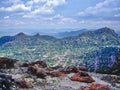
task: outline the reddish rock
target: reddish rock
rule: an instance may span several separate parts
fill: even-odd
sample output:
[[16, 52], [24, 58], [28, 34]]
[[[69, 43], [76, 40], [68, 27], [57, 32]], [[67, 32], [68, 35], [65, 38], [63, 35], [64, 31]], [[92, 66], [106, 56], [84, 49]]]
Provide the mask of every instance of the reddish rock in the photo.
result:
[[29, 66], [28, 69], [29, 72], [30, 70], [31, 74], [36, 74], [36, 72], [37, 72], [39, 68], [38, 68], [35, 66]]
[[46, 77], [47, 73], [44, 71], [46, 70], [44, 70], [41, 68], [40, 68], [36, 65], [28, 67], [28, 71], [32, 72], [30, 73], [34, 75], [35, 75], [40, 78], [44, 78], [43, 79]]
[[67, 74], [72, 73], [76, 73], [80, 71], [86, 71], [88, 70], [84, 67], [71, 66], [63, 68], [61, 68], [58, 70]]
[[57, 77], [65, 77], [67, 75], [65, 73], [58, 71], [53, 71], [49, 73], [50, 76]]
[[45, 68], [46, 71], [53, 71], [53, 69], [49, 67]]
[[83, 82], [90, 83], [94, 82], [93, 78], [90, 76], [88, 76], [90, 75], [86, 72], [81, 71], [75, 74], [70, 78], [72, 81], [76, 81]]
[[108, 85], [98, 84], [92, 84], [92, 85], [80, 88], [79, 90], [112, 90]]
[[39, 61], [31, 62], [26, 62], [21, 65], [22, 66], [24, 67], [33, 66], [37, 64], [38, 66], [43, 68], [47, 67], [47, 65], [44, 61], [38, 60]]
[[19, 60], [14, 59], [4, 58], [0, 58], [0, 69], [3, 68], [8, 68], [6, 69], [12, 68], [16, 65], [14, 64]]
[[31, 88], [32, 87], [32, 83], [24, 79], [19, 79], [15, 81], [17, 85], [21, 88]]

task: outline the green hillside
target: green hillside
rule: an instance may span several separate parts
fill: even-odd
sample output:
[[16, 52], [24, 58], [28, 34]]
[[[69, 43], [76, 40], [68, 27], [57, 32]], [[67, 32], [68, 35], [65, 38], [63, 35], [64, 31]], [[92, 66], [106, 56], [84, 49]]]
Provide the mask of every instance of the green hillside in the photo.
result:
[[[116, 34], [114, 30], [105, 27], [94, 31], [90, 31], [82, 33], [77, 36], [73, 36], [61, 39], [58, 39], [54, 37], [45, 35], [41, 35], [37, 34], [33, 36], [30, 36], [23, 33], [20, 33], [14, 36], [10, 36], [6, 38], [8, 39], [4, 39], [4, 37], [0, 38], [0, 55], [1, 57], [5, 57], [14, 58], [22, 61], [23, 60], [32, 60], [41, 59], [47, 61], [48, 65], [61, 65], [65, 66], [70, 65], [87, 65], [90, 70], [95, 71], [100, 68], [107, 67], [111, 66], [114, 61], [112, 60], [116, 57], [116, 53], [120, 50], [120, 37]], [[98, 62], [101, 61], [102, 59], [102, 62]], [[103, 64], [106, 63], [107, 61], [107, 64]], [[110, 62], [110, 66], [109, 64]]]

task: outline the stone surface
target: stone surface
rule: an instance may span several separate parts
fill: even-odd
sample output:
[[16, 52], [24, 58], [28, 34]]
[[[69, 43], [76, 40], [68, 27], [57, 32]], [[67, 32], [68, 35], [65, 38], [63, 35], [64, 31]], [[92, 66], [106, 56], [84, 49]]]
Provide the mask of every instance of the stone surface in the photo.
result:
[[19, 79], [15, 81], [17, 85], [21, 88], [31, 88], [32, 87], [32, 83], [23, 78], [24, 79]]
[[50, 76], [57, 77], [61, 77], [59, 76], [64, 77], [66, 76], [65, 73], [61, 72], [57, 70], [58, 71], [53, 71], [49, 73]]
[[84, 67], [72, 66], [67, 67], [61, 68], [58, 70], [67, 74], [72, 73], [76, 73], [80, 71], [86, 71], [88, 70]]
[[[96, 90], [95, 87], [97, 87], [101, 90], [109, 90], [108, 88], [102, 86], [100, 85], [106, 85], [111, 87], [110, 89], [112, 88], [112, 90], [120, 90], [119, 87], [120, 89], [119, 79], [120, 81], [119, 76], [108, 75], [103, 74], [91, 73], [87, 72], [86, 68], [82, 67], [75, 66], [61, 67], [57, 66], [53, 68], [49, 67], [45, 67], [48, 66], [44, 64], [40, 64], [40, 62], [35, 62], [37, 61], [33, 62], [25, 62], [23, 65], [21, 62], [17, 62], [20, 64], [18, 66], [15, 62], [15, 67], [11, 68], [1, 68], [0, 70], [0, 85], [2, 85], [0, 88], [2, 90], [7, 90], [3, 88], [8, 88], [8, 90], [42, 90], [77, 90], [78, 88], [87, 90], [85, 89], [89, 87], [91, 88], [94, 87], [94, 89], [89, 89], [92, 90]], [[94, 85], [95, 83], [100, 84], [98, 85]], [[101, 78], [105, 76], [104, 80]], [[22, 64], [23, 66], [21, 67], [20, 65]], [[9, 64], [11, 63], [9, 62], [8, 62]], [[1, 74], [1, 73], [5, 73], [3, 74]], [[112, 78], [113, 80], [111, 80]], [[114, 80], [114, 82], [112, 81]], [[8, 83], [9, 81], [9, 85]], [[6, 78], [8, 79], [5, 79]], [[16, 87], [13, 87], [14, 86]], [[101, 88], [102, 87], [102, 89]]]
[[47, 76], [47, 74], [44, 70], [44, 69], [38, 67], [40, 66], [35, 65], [33, 66], [28, 67], [28, 72], [29, 70], [31, 74], [35, 75], [40, 78], [44, 78], [43, 79]]
[[10, 68], [14, 68], [15, 63], [19, 60], [14, 59], [4, 58], [0, 58], [0, 70], [2, 68], [6, 69], [5, 68], [9, 69]]
[[47, 65], [44, 61], [40, 60], [32, 62], [26, 62], [21, 65], [23, 67], [34, 66], [36, 64], [40, 67], [44, 68], [48, 66]]
[[94, 82], [93, 78], [86, 72], [80, 71], [82, 72], [79, 72], [75, 74], [70, 78], [72, 81], [76, 81], [83, 82], [90, 83]]
[[45, 70], [48, 71], [53, 71], [53, 69], [49, 67], [46, 67]]
[[92, 84], [92, 85], [80, 88], [79, 90], [112, 90], [108, 85], [100, 84]]
[[8, 90], [12, 89], [12, 87], [14, 84], [14, 80], [11, 75], [4, 74], [0, 74], [0, 90]]

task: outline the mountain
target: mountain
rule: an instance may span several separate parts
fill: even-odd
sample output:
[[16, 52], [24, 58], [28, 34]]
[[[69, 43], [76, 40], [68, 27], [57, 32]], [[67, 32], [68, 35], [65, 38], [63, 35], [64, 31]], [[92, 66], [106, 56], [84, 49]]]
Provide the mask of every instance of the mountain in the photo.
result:
[[20, 33], [14, 36], [9, 36], [1, 37], [0, 40], [0, 56], [2, 57], [6, 57], [18, 59], [23, 60], [32, 60], [41, 59], [46, 61], [49, 66], [58, 66], [79, 65], [83, 65], [87, 67], [88, 67], [89, 71], [95, 71], [102, 68], [107, 68], [112, 66], [114, 62], [114, 60], [118, 51], [120, 51], [120, 37], [116, 34], [114, 30], [110, 29], [111, 28], [103, 27], [105, 28], [98, 29], [94, 31], [90, 31], [84, 32], [76, 36], [72, 36], [64, 38], [59, 39], [52, 36], [44, 35], [37, 34], [32, 36], [24, 34], [25, 33]]
[[86, 29], [82, 29], [80, 30], [67, 32], [61, 32], [54, 35], [55, 37], [59, 38], [63, 38], [67, 37], [76, 36], [84, 32], [85, 32], [89, 31]]
[[67, 46], [67, 44], [70, 45], [78, 47], [76, 46], [80, 47], [78, 46], [85, 47], [87, 46], [85, 45], [90, 46], [95, 46], [93, 47], [98, 46], [109, 45], [113, 44], [114, 45], [120, 44], [120, 39], [118, 35], [116, 34], [114, 30], [110, 29], [105, 27], [106, 28], [102, 28], [95, 31], [91, 31], [85, 32], [81, 34], [80, 34], [77, 36], [73, 37], [69, 37], [62, 39], [63, 43], [66, 43]]
[[13, 37], [9, 36], [3, 36], [5, 37], [1, 37], [0, 40], [0, 46], [4, 44], [13, 40], [14, 40]]

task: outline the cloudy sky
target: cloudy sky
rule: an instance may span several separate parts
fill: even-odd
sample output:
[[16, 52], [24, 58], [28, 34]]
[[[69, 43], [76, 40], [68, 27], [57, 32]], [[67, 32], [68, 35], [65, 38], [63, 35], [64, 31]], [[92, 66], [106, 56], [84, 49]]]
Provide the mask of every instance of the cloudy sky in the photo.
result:
[[95, 28], [108, 27], [112, 28], [116, 30], [120, 30], [120, 0], [0, 0], [0, 30], [19, 29], [41, 29], [39, 30], [46, 29], [56, 29], [69, 28], [76, 29], [76, 28], [80, 29], [85, 28], [90, 29]]

